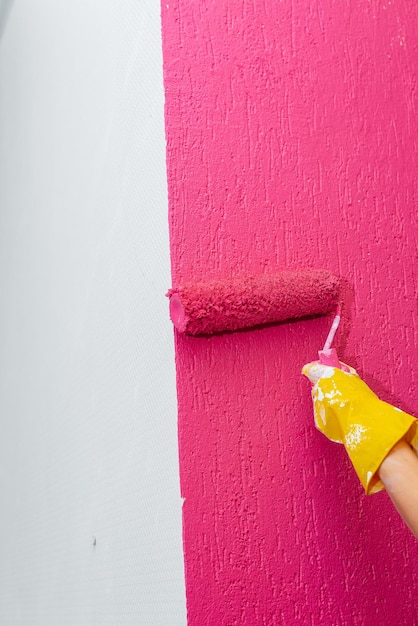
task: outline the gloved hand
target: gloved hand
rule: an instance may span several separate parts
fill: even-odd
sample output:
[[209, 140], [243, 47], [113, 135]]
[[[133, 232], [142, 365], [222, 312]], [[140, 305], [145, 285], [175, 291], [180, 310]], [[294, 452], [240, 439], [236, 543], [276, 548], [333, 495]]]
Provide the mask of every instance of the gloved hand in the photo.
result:
[[312, 392], [315, 426], [332, 441], [344, 444], [356, 472], [367, 494], [372, 494], [385, 489], [377, 473], [381, 463], [396, 443], [402, 439], [414, 447], [418, 454], [418, 444], [417, 421], [414, 417], [379, 399], [361, 379], [353, 368], [349, 367], [347, 372], [315, 361], [304, 366], [302, 372], [313, 383]]

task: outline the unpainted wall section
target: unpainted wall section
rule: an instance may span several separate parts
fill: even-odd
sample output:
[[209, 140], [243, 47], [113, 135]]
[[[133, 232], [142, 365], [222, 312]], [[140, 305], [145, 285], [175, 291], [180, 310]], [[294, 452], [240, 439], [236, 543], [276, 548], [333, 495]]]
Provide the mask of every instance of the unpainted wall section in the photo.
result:
[[0, 39], [0, 514], [0, 623], [6, 626], [184, 625], [185, 604], [177, 443], [174, 353], [164, 294], [169, 281], [169, 267], [160, 19], [159, 7], [153, 1], [115, 0], [14, 0]]

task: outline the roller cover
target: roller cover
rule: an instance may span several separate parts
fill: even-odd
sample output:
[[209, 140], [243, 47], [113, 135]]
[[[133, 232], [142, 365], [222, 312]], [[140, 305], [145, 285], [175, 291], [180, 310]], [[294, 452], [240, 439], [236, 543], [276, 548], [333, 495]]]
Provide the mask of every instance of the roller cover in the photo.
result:
[[337, 305], [339, 290], [339, 279], [328, 270], [298, 270], [296, 271], [281, 271], [277, 273], [236, 277], [206, 281], [192, 282], [171, 289], [167, 294], [170, 299], [170, 317], [178, 331], [191, 335], [211, 335], [229, 331], [233, 331], [305, 317], [323, 315], [332, 311]]

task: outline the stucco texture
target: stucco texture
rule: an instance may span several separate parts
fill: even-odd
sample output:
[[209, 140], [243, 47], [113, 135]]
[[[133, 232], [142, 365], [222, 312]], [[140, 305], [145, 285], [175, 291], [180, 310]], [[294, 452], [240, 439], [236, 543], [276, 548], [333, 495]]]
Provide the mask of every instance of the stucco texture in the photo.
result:
[[[342, 277], [343, 322], [335, 343], [341, 358], [358, 369], [363, 378], [383, 399], [418, 415], [417, 352], [417, 283], [418, 119], [417, 115], [418, 7], [414, 0], [344, 0], [266, 0], [259, 2], [166, 0], [162, 7], [170, 234], [173, 285], [194, 279], [273, 271], [279, 267], [326, 267]], [[325, 339], [331, 320], [324, 317], [210, 338], [176, 337], [180, 462], [188, 619], [190, 626], [275, 625], [386, 626], [418, 624], [416, 593], [418, 574], [418, 547], [384, 493], [365, 497], [342, 447], [331, 443], [314, 429], [309, 384], [299, 374], [304, 363], [315, 358]]]

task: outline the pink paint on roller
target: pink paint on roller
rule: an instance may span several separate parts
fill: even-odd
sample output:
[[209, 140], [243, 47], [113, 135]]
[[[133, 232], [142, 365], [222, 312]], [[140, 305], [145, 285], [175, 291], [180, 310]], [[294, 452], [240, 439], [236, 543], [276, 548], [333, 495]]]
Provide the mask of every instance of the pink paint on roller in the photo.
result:
[[338, 300], [339, 288], [339, 279], [327, 270], [300, 270], [298, 271], [283, 271], [272, 274], [263, 274], [255, 276], [240, 276], [217, 280], [192, 282], [170, 290], [167, 294], [170, 298], [170, 316], [177, 330], [192, 335], [208, 335], [258, 326], [311, 316], [324, 315], [335, 309]]
[[[418, 4], [413, 0], [382, 1], [266, 0], [259, 2], [170, 0], [162, 4], [169, 210], [173, 285], [185, 285], [199, 276], [207, 281], [224, 276], [273, 273], [277, 267], [325, 267], [343, 279], [344, 316], [333, 344], [341, 359], [354, 366], [379, 395], [411, 413], [418, 413], [418, 371], [416, 367], [418, 262], [416, 249], [418, 181], [418, 123], [417, 96]], [[405, 528], [384, 493], [366, 498], [363, 494], [343, 449], [326, 440], [314, 427], [309, 384], [300, 375], [302, 364], [315, 359], [329, 332], [330, 318], [319, 318], [244, 332], [197, 338], [176, 332], [179, 448], [187, 601], [189, 626], [331, 626], [409, 626], [417, 623], [418, 560], [416, 543]]]

